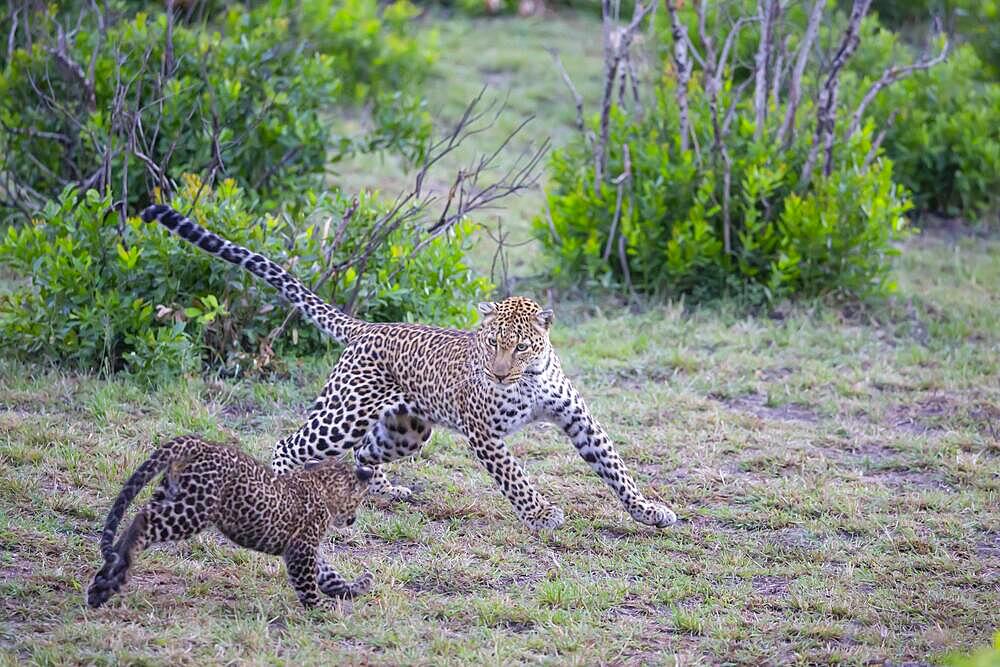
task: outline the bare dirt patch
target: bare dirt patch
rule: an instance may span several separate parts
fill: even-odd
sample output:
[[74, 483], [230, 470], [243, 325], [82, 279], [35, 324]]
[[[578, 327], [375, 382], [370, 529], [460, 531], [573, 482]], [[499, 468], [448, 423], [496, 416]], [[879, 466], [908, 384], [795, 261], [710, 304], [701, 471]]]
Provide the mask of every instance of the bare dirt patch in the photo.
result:
[[895, 405], [887, 412], [885, 420], [887, 424], [898, 430], [915, 434], [923, 434], [944, 431], [939, 422], [948, 417], [958, 414], [958, 405], [954, 399], [944, 395], [936, 395], [910, 403], [904, 403]]
[[243, 418], [259, 414], [263, 411], [261, 407], [256, 401], [250, 399], [234, 401], [225, 405], [221, 410], [221, 414], [230, 418]]
[[765, 394], [756, 393], [733, 398], [721, 398], [711, 397], [720, 402], [731, 410], [749, 413], [762, 419], [776, 421], [794, 421], [813, 423], [818, 422], [818, 416], [813, 410], [805, 406], [793, 403], [776, 406], [767, 405], [769, 399]]
[[888, 487], [903, 490], [912, 489], [954, 491], [953, 487], [945, 481], [941, 473], [925, 471], [898, 469], [887, 469], [883, 470], [871, 470], [863, 473], [863, 479], [871, 480]]
[[752, 577], [751, 582], [755, 593], [761, 596], [771, 598], [784, 596], [788, 593], [790, 581], [788, 577], [779, 575], [760, 575]]

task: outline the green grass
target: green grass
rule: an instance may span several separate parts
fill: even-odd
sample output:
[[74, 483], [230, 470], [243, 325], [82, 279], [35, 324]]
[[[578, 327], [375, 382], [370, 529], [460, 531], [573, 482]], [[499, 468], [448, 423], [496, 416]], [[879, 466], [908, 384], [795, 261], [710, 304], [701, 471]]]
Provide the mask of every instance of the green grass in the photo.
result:
[[294, 364], [286, 380], [224, 381], [188, 379], [149, 393], [125, 380], [107, 380], [7, 361], [0, 366], [0, 639], [9, 659], [47, 664], [145, 660], [164, 663], [369, 661], [377, 664], [517, 663], [541, 660], [586, 664], [706, 660], [816, 662], [924, 659], [985, 644], [1000, 621], [997, 572], [1000, 560], [1000, 243], [923, 239], [908, 245], [900, 268], [901, 294], [891, 302], [859, 312], [818, 305], [797, 305], [780, 322], [726, 308], [655, 307], [641, 314], [597, 313], [584, 304], [564, 304], [552, 338], [567, 367], [649, 494], [671, 503], [681, 518], [675, 527], [657, 531], [634, 524], [553, 427], [535, 427], [509, 441], [545, 494], [567, 510], [567, 526], [547, 536], [527, 534], [458, 438], [439, 433], [415, 461], [393, 465], [393, 473], [421, 490], [413, 503], [366, 505], [354, 529], [336, 534], [331, 557], [346, 573], [372, 569], [377, 581], [373, 594], [336, 610], [308, 613], [299, 610], [279, 560], [235, 548], [214, 533], [144, 553], [126, 593], [98, 612], [84, 609], [82, 592], [97, 564], [96, 540], [104, 513], [124, 478], [160, 439], [193, 429], [238, 440], [265, 460], [272, 443], [299, 422], [332, 360]]
[[[83, 591], [98, 564], [97, 539], [105, 511], [127, 475], [159, 441], [190, 430], [236, 440], [263, 460], [276, 440], [299, 425], [334, 359], [293, 362], [285, 379], [225, 380], [186, 378], [151, 392], [132, 383], [0, 359], [0, 647], [4, 663], [283, 664], [568, 664], [813, 663], [926, 660], [988, 644], [1000, 611], [1000, 241], [926, 238], [909, 241], [897, 266], [901, 292], [886, 304], [865, 307], [807, 302], [784, 310], [782, 319], [749, 315], [728, 304], [691, 309], [679, 304], [655, 306], [635, 315], [602, 302], [558, 304], [553, 340], [566, 368], [650, 495], [672, 504], [681, 521], [659, 531], [634, 524], [555, 428], [531, 428], [508, 441], [545, 495], [566, 510], [567, 526], [549, 535], [527, 533], [459, 438], [439, 432], [415, 460], [391, 466], [392, 474], [419, 491], [411, 504], [367, 503], [354, 529], [337, 532], [327, 556], [347, 575], [370, 569], [377, 579], [372, 595], [310, 614], [299, 609], [278, 559], [235, 548], [213, 532], [145, 552], [125, 593], [97, 612], [83, 607]], [[599, 66], [599, 25], [573, 16], [541, 20], [451, 21], [440, 25], [443, 60], [427, 94], [442, 119], [453, 115], [486, 78], [497, 91], [509, 85], [515, 111], [541, 111], [534, 139], [551, 132], [559, 143], [572, 131], [573, 111], [542, 46], [558, 46], [581, 91], [592, 100]], [[392, 164], [342, 173], [343, 182], [390, 188], [403, 171]], [[540, 200], [537, 192], [513, 204], [503, 217], [521, 237]], [[531, 247], [514, 258], [520, 276], [538, 270]]]

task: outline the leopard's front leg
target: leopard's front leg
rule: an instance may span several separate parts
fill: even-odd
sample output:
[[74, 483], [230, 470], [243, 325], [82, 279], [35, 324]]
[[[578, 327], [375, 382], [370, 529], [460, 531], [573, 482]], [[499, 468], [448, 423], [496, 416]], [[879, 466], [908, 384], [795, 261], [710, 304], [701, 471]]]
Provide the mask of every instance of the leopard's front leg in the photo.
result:
[[571, 440], [580, 455], [615, 493], [632, 518], [641, 523], [659, 527], [671, 526], [676, 520], [676, 514], [665, 505], [647, 500], [639, 490], [603, 427], [594, 419], [582, 398], [566, 381], [566, 394], [558, 400], [549, 401], [549, 418], [561, 427]]
[[564, 522], [564, 515], [561, 509], [545, 500], [533, 487], [524, 468], [512, 455], [502, 440], [494, 437], [473, 434], [470, 438], [470, 446], [480, 462], [495, 481], [521, 520], [533, 530], [560, 528]]

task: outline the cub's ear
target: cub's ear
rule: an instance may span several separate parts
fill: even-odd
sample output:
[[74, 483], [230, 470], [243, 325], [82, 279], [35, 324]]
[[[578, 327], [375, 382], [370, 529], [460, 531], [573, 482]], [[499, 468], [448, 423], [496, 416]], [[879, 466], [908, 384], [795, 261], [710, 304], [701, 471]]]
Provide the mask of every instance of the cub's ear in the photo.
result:
[[552, 309], [542, 309], [536, 316], [537, 323], [545, 330], [549, 329], [554, 320], [554, 313]]
[[483, 323], [487, 323], [493, 320], [496, 316], [496, 304], [492, 302], [482, 302], [477, 305], [477, 309], [481, 316], [481, 320]]
[[304, 464], [304, 470], [310, 470], [316, 468], [320, 466], [323, 460], [317, 459], [311, 459]]
[[372, 478], [374, 474], [374, 469], [371, 467], [363, 465], [356, 465], [355, 472], [358, 479], [363, 482], [369, 482]]

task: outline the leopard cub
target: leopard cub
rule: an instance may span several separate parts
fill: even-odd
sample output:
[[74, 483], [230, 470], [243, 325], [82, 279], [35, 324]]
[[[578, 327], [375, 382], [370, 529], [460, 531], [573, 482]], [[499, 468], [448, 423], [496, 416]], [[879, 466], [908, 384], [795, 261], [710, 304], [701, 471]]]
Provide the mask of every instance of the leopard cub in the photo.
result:
[[[320, 593], [335, 597], [353, 597], [368, 592], [373, 581], [369, 572], [350, 583], [325, 563], [318, 549], [329, 527], [353, 525], [357, 507], [367, 491], [374, 470], [365, 466], [352, 466], [332, 457], [279, 476], [243, 451], [190, 436], [174, 438], [156, 450], [128, 479], [109, 513], [101, 539], [101, 551], [105, 561], [87, 591], [87, 604], [98, 608], [122, 588], [137, 553], [154, 543], [189, 538], [212, 524], [238, 545], [284, 558], [290, 582], [304, 607], [314, 607], [321, 599]], [[150, 502], [143, 506], [116, 544], [112, 544], [125, 511], [144, 486], [163, 471], [164, 475]]]

